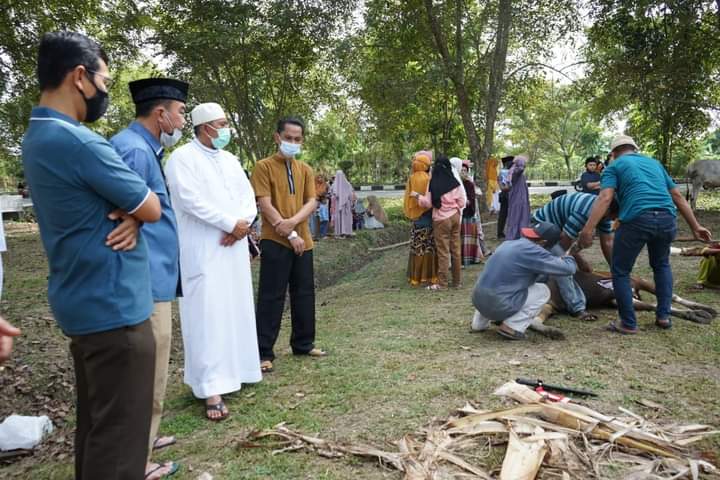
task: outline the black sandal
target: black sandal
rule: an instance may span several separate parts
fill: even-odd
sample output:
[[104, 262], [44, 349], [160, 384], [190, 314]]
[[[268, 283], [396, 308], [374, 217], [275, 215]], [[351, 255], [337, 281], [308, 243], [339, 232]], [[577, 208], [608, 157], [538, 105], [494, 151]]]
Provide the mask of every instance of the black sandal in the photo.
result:
[[[221, 421], [225, 419], [229, 416], [229, 411], [227, 411], [226, 407], [223, 401], [219, 401], [221, 402], [212, 405], [206, 404], [206, 418], [212, 421], [217, 421], [215, 422]], [[213, 412], [217, 411], [222, 414], [218, 417], [211, 417], [209, 412]]]

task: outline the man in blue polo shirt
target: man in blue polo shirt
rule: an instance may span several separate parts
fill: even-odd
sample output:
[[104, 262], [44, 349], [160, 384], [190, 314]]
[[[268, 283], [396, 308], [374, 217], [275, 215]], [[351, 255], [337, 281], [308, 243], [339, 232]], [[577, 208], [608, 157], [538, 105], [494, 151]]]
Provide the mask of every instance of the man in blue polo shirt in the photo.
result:
[[146, 478], [159, 478], [173, 473], [179, 466], [173, 462], [159, 464], [149, 461], [152, 450], [176, 443], [174, 437], [157, 437], [162, 414], [168, 374], [172, 332], [172, 318], [171, 303], [179, 292], [179, 251], [176, 219], [170, 200], [161, 163], [164, 149], [174, 146], [181, 137], [185, 121], [185, 104], [189, 85], [181, 81], [164, 78], [146, 78], [129, 83], [130, 92], [136, 107], [136, 120], [112, 138], [110, 142], [128, 166], [144, 179], [147, 185], [160, 199], [163, 217], [156, 223], [144, 225], [142, 231], [148, 246], [153, 299], [155, 303], [151, 323], [156, 345], [155, 381], [152, 419], [150, 432], [148, 464], [146, 468]]
[[579, 243], [584, 249], [592, 245], [593, 231], [606, 212], [615, 195], [620, 205], [619, 217], [620, 225], [615, 234], [611, 270], [614, 289], [621, 323], [611, 322], [607, 329], [624, 334], [635, 334], [638, 330], [634, 309], [630, 275], [636, 260], [643, 247], [647, 246], [650, 265], [653, 269], [658, 303], [656, 315], [656, 326], [665, 329], [671, 328], [670, 311], [672, 299], [673, 280], [669, 257], [670, 245], [677, 232], [676, 219], [678, 209], [698, 240], [711, 241], [711, 232], [699, 224], [686, 200], [661, 164], [652, 158], [639, 154], [637, 145], [630, 136], [620, 135], [613, 140], [610, 148], [613, 161], [603, 172], [599, 197], [594, 206], [590, 218], [580, 234]]
[[161, 213], [159, 200], [140, 177], [127, 167], [109, 143], [79, 122], [91, 123], [103, 116], [108, 104], [107, 90], [110, 82], [106, 55], [98, 44], [84, 35], [72, 32], [56, 32], [43, 35], [38, 53], [38, 78], [41, 91], [39, 106], [34, 108], [22, 145], [24, 171], [31, 188], [42, 240], [49, 262], [48, 298], [55, 318], [63, 332], [69, 337], [76, 375], [77, 417], [75, 448], [76, 479], [136, 480], [144, 477], [153, 393], [155, 345], [149, 320], [153, 307], [147, 249], [144, 238], [138, 232], [138, 222], [156, 222]]

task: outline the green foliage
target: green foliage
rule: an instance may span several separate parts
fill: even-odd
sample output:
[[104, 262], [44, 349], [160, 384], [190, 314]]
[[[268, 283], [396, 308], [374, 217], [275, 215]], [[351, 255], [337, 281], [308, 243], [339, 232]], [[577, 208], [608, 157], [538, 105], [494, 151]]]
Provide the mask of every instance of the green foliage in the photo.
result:
[[604, 150], [607, 143], [603, 141], [603, 131], [599, 121], [589, 109], [580, 91], [573, 85], [561, 86], [542, 79], [536, 79], [528, 83], [526, 91], [517, 92], [506, 113], [509, 118], [509, 130], [506, 137], [510, 145], [510, 151], [514, 153], [524, 152], [528, 154], [531, 167], [530, 172], [533, 177], [541, 176], [546, 178], [575, 179], [584, 167], [584, 159], [588, 156], [599, 154]]
[[[717, 2], [698, 0], [623, 2], [616, 0], [592, 0], [589, 4], [593, 24], [587, 29], [587, 77], [560, 87], [545, 80], [553, 47], [562, 41], [573, 48], [567, 35], [579, 29], [581, 3], [576, 0], [516, 1], [510, 9], [507, 57], [499, 90], [491, 82], [503, 2], [353, 0], [246, 1], [202, 0], [122, 0], [58, 1], [10, 0], [0, 14], [0, 140], [0, 174], [7, 189], [21, 173], [19, 146], [32, 105], [36, 103], [35, 60], [39, 38], [44, 32], [63, 29], [82, 31], [99, 40], [110, 55], [111, 74], [117, 79], [107, 116], [92, 127], [108, 137], [132, 120], [134, 112], [126, 82], [148, 75], [170, 75], [191, 82], [189, 108], [198, 102], [215, 101], [222, 104], [238, 134], [230, 147], [248, 167], [274, 150], [272, 135], [279, 116], [301, 115], [309, 124], [304, 158], [323, 174], [342, 167], [353, 183], [404, 183], [413, 153], [421, 148], [479, 160], [478, 146], [495, 144], [494, 154], [527, 152], [531, 160], [531, 177], [576, 177], [585, 156], [602, 153], [611, 133], [605, 128], [611, 118], [621, 118], [645, 150], [661, 159], [673, 173], [681, 173], [689, 162], [699, 157], [720, 158], [720, 137], [707, 134], [711, 112], [720, 101], [720, 41]], [[448, 54], [444, 56], [433, 25], [437, 26]], [[148, 55], [157, 53], [161, 68], [151, 63]], [[495, 119], [497, 133], [486, 127]], [[498, 116], [489, 114], [495, 101]]]
[[0, 11], [0, 90], [4, 92], [0, 99], [0, 157], [4, 163], [15, 164], [8, 172], [19, 172], [19, 143], [28, 121], [31, 107], [36, 103], [39, 95], [35, 78], [37, 50], [39, 40], [44, 33], [59, 30], [74, 30], [83, 32], [100, 41], [110, 58], [111, 72], [130, 59], [137, 58], [140, 34], [149, 21], [133, 0], [107, 0], [103, 1], [55, 0], [40, 2], [29, 0], [9, 0]]
[[171, 59], [170, 73], [191, 82], [191, 97], [195, 103], [214, 101], [223, 106], [238, 134], [239, 153], [249, 165], [273, 152], [272, 134], [279, 117], [298, 114], [308, 120], [331, 95], [333, 72], [328, 55], [342, 21], [349, 16], [353, 2], [349, 0], [286, 2], [277, 0], [260, 2], [227, 2], [220, 0], [169, 0], [157, 4], [153, 14], [157, 20], [154, 37], [167, 57]]
[[718, 34], [718, 15], [716, 2], [696, 0], [621, 2], [614, 0], [596, 0], [594, 13], [595, 21], [588, 31], [588, 42], [585, 53], [590, 65], [589, 77], [597, 92], [596, 107], [601, 113], [622, 112], [629, 115], [629, 132], [636, 136], [644, 150], [656, 155], [668, 167], [677, 168], [672, 155], [678, 150], [692, 151], [690, 144], [706, 130], [710, 121], [707, 109], [716, 107], [719, 93], [718, 80], [720, 73], [720, 46]]

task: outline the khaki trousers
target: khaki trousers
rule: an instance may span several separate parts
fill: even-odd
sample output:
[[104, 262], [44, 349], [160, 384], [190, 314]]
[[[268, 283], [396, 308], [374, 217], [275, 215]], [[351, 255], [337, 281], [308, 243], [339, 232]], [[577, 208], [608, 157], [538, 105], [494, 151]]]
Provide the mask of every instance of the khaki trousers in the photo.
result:
[[152, 414], [149, 439], [148, 460], [152, 454], [154, 440], [157, 436], [162, 416], [168, 376], [168, 371], [170, 355], [172, 334], [172, 313], [171, 302], [157, 302], [154, 306], [154, 310], [150, 319], [151, 325], [156, 347], [155, 368], [155, 376], [153, 393]]
[[443, 287], [448, 287], [448, 271], [452, 264], [452, 275], [454, 287], [460, 285], [461, 281], [461, 263], [460, 214], [456, 213], [451, 217], [441, 221], [433, 221], [433, 230], [436, 246], [436, 251], [438, 259], [438, 284]]

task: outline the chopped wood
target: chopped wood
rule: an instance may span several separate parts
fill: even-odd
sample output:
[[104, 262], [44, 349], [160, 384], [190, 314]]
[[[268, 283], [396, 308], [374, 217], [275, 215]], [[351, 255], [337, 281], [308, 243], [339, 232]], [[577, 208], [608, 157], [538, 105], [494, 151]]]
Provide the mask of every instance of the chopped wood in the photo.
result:
[[[486, 412], [470, 402], [445, 419], [434, 419], [414, 433], [405, 435], [386, 450], [365, 444], [336, 442], [293, 431], [284, 424], [277, 425], [272, 429], [254, 432], [239, 440], [238, 445], [243, 448], [265, 447], [273, 449], [273, 456], [305, 449], [325, 458], [335, 459], [349, 455], [375, 459], [380, 465], [401, 472], [403, 480], [433, 480], [471, 478], [508, 480], [593, 479], [605, 478], [604, 470], [612, 466], [614, 476], [620, 470], [624, 479], [651, 479], [668, 480], [684, 478], [697, 478], [704, 473], [718, 473], [717, 467], [702, 459], [701, 453], [690, 451], [690, 445], [720, 432], [702, 424], [658, 424], [656, 418], [651, 421], [625, 408], [619, 407], [622, 417], [607, 415], [577, 403], [552, 403], [525, 385], [509, 382], [496, 390], [494, 394], [517, 401], [517, 405]], [[487, 459], [499, 457], [490, 453], [502, 448], [504, 452], [503, 463], [498, 476], [497, 466], [483, 464]], [[656, 409], [654, 402], [640, 403]]]
[[511, 430], [508, 445], [500, 474], [500, 480], [535, 480], [547, 450], [544, 440], [534, 441], [529, 441], [529, 438], [522, 440], [515, 432]]

